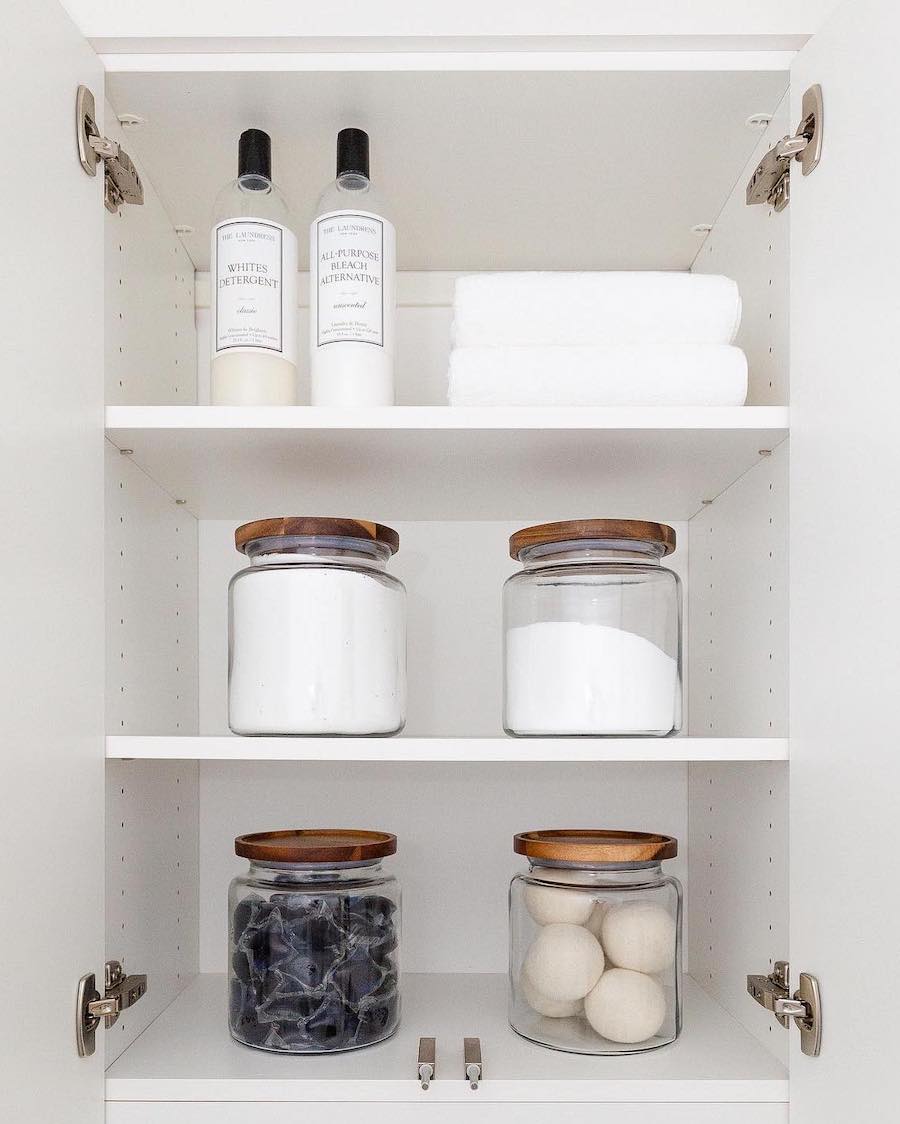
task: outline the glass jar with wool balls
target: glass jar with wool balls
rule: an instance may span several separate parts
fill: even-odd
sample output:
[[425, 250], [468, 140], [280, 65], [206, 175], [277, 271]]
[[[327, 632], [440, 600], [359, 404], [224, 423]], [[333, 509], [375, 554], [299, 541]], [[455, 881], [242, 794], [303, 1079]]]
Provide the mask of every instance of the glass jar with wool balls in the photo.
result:
[[569, 829], [523, 832], [514, 836], [514, 850], [529, 860], [529, 871], [514, 876], [510, 888], [510, 979], [509, 1020], [513, 1030], [532, 1041], [558, 1050], [599, 1055], [634, 1053], [657, 1048], [676, 1040], [681, 1030], [681, 960], [682, 892], [678, 880], [662, 872], [662, 862], [678, 853], [674, 837], [644, 832]]

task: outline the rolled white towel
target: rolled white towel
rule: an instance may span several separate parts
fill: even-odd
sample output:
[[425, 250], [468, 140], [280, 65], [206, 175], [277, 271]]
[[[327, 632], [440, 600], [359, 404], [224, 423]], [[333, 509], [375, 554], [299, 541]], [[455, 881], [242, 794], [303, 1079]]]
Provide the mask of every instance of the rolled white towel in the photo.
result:
[[457, 347], [582, 345], [632, 343], [732, 343], [740, 323], [741, 303], [737, 284], [725, 276], [674, 272], [512, 272], [461, 276], [455, 283], [453, 339]]
[[743, 406], [748, 390], [747, 360], [741, 349], [726, 345], [648, 345], [629, 346], [456, 348], [450, 355], [448, 402], [456, 406], [502, 405], [511, 406]]

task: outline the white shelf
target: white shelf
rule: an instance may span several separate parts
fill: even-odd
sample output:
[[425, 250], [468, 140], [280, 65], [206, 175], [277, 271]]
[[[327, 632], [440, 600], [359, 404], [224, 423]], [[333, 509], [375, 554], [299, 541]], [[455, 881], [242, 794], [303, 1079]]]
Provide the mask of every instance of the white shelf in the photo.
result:
[[458, 1049], [465, 1034], [481, 1037], [486, 1076], [477, 1094], [483, 1102], [787, 1102], [788, 1078], [782, 1065], [693, 981], [686, 978], [684, 1032], [676, 1044], [641, 1055], [599, 1058], [546, 1050], [515, 1035], [506, 1024], [506, 975], [405, 975], [403, 982], [403, 1016], [400, 1029], [390, 1041], [366, 1049], [327, 1056], [284, 1057], [235, 1044], [226, 1027], [224, 975], [200, 975], [106, 1072], [106, 1096], [109, 1101], [417, 1101], [425, 1095], [415, 1079], [416, 1044], [421, 1034], [438, 1036], [437, 1077], [427, 1094], [430, 1101], [471, 1101], [471, 1092], [459, 1073]]
[[241, 519], [304, 510], [346, 511], [395, 520], [461, 519], [494, 520], [583, 517], [583, 495], [592, 495], [593, 514], [641, 513], [649, 517], [685, 520], [726, 488], [789, 434], [789, 411], [787, 407], [683, 408], [462, 408], [419, 406], [346, 410], [307, 407], [263, 408], [116, 406], [106, 410], [107, 437], [120, 449], [131, 449], [137, 465], [199, 518]]
[[453, 738], [271, 737], [251, 738], [232, 736], [139, 736], [116, 735], [106, 737], [106, 757], [111, 759], [220, 760], [487, 762], [607, 761], [614, 762], [692, 761], [787, 761], [790, 745], [787, 738], [709, 738], [687, 737], [665, 738]]

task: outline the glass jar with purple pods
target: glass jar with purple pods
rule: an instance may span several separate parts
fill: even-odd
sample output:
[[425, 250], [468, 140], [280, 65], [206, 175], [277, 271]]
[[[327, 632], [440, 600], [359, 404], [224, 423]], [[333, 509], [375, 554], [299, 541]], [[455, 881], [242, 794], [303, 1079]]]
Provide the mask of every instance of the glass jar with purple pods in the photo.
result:
[[322, 1053], [360, 1048], [387, 1039], [399, 1025], [400, 890], [396, 878], [382, 869], [382, 859], [396, 853], [396, 836], [385, 832], [341, 829], [304, 829], [246, 834], [235, 839], [235, 853], [249, 860], [249, 870], [232, 880], [229, 893], [229, 1024], [232, 1037], [242, 1044], [269, 1051], [293, 1054]]

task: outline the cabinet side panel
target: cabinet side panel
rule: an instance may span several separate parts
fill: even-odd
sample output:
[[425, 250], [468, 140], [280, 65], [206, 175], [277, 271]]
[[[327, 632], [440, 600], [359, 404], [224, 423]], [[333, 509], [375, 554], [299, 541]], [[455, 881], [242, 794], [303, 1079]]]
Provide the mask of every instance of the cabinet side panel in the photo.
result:
[[[118, 214], [105, 214], [105, 368], [107, 405], [146, 405], [195, 404], [197, 382], [194, 299], [194, 267], [150, 181], [135, 158], [144, 188], [144, 205], [122, 207]], [[133, 155], [127, 133], [117, 124], [116, 112], [107, 102], [106, 134]]]
[[742, 299], [742, 322], [735, 343], [745, 351], [749, 366], [749, 405], [784, 405], [789, 403], [789, 222], [787, 210], [777, 215], [771, 207], [762, 205], [747, 206], [745, 196], [746, 184], [759, 160], [779, 139], [791, 131], [787, 100], [785, 96], [715, 222], [692, 266], [692, 272], [724, 274], [738, 282]]
[[787, 545], [788, 489], [787, 481], [788, 445], [784, 442], [690, 520], [689, 644], [690, 682], [690, 732], [695, 736], [742, 737], [787, 737], [788, 728], [788, 556]]
[[122, 960], [127, 970], [148, 975], [148, 992], [135, 1007], [126, 1011], [104, 1037], [107, 1065], [111, 1064], [184, 988], [198, 971], [198, 767], [196, 762], [132, 761], [107, 761], [106, 786], [106, 906], [107, 958]]
[[197, 733], [197, 557], [198, 521], [111, 444], [106, 445], [106, 524], [107, 666], [106, 711], [107, 733], [190, 734]]
[[783, 761], [738, 763], [690, 764], [688, 771], [688, 810], [691, 894], [688, 900], [689, 959], [692, 976], [742, 1024], [783, 1062], [788, 1062], [789, 1036], [770, 1014], [752, 1000], [746, 991], [746, 974], [770, 972], [775, 960], [788, 956], [788, 767]]

